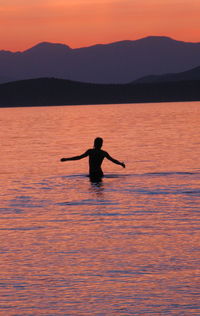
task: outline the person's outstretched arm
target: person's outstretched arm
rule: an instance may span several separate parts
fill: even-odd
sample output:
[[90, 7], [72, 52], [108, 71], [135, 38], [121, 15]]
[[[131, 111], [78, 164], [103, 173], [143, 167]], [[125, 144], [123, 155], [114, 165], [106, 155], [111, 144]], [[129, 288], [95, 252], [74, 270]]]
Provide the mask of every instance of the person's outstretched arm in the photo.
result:
[[121, 165], [124, 169], [125, 167], [125, 166], [124, 162], [121, 162], [113, 158], [112, 158], [107, 152], [105, 157], [109, 160], [116, 164]]
[[89, 151], [87, 150], [84, 154], [77, 156], [66, 158], [61, 158], [60, 161], [62, 162], [66, 161], [79, 160], [88, 156], [89, 155]]

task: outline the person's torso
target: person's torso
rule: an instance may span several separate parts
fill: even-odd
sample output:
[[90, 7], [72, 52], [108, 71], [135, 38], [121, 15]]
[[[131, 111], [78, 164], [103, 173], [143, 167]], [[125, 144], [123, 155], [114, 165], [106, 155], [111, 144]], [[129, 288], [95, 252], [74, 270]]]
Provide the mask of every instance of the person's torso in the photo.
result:
[[101, 165], [106, 155], [106, 152], [100, 149], [90, 149], [89, 152], [89, 160], [90, 170], [91, 172], [95, 172], [99, 170], [101, 170]]

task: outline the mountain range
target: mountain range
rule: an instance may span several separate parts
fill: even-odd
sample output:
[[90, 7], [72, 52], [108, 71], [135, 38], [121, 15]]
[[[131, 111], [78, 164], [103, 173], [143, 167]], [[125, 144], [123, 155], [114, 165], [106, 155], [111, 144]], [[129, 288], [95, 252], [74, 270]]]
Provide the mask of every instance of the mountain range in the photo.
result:
[[84, 83], [61, 79], [49, 78], [39, 78], [37, 79], [32, 79], [0, 84], [0, 107], [33, 106], [67, 105], [96, 104], [123, 103], [165, 102], [190, 101], [200, 101], [200, 80], [190, 80], [149, 83], [109, 84], [98, 84]]
[[[193, 68], [192, 72], [194, 75], [194, 68], [199, 74], [200, 58], [200, 43], [191, 43], [179, 41], [166, 37], [159, 37], [152, 36], [133, 41], [124, 41], [107, 44], [101, 44], [88, 47], [73, 49], [66, 45], [62, 44], [56, 44], [44, 42], [22, 52], [0, 51], [0, 83], [12, 81], [45, 77], [51, 77], [91, 83], [114, 84], [124, 84], [138, 80], [142, 82], [150, 82], [171, 80], [175, 73], [183, 73], [178, 75], [179, 80], [186, 75], [188, 75], [188, 80], [194, 80], [187, 71]], [[168, 77], [162, 76], [169, 73]]]

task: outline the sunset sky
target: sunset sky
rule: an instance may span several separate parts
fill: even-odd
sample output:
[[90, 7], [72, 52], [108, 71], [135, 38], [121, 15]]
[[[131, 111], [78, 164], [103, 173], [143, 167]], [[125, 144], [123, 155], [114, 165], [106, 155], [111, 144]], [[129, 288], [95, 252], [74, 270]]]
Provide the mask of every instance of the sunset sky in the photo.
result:
[[3, 49], [14, 51], [27, 49], [42, 41], [46, 41], [66, 44], [73, 48], [93, 45], [99, 43], [105, 43], [129, 39], [133, 40], [150, 35], [164, 35], [179, 40], [194, 42], [200, 42], [200, 0], [0, 0], [0, 50]]

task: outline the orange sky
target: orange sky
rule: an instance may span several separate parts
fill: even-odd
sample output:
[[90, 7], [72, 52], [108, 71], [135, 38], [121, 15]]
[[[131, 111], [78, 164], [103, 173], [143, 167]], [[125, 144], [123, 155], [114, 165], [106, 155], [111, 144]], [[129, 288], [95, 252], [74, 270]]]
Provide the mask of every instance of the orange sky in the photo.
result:
[[5, 49], [14, 51], [19, 50], [24, 50], [42, 41], [57, 42], [67, 44], [73, 48], [78, 47], [87, 46], [98, 43], [106, 43], [115, 41], [128, 39], [133, 40], [150, 35], [162, 35], [169, 36], [175, 39], [185, 41], [200, 42], [200, 0], [0, 0], [0, 49]]

